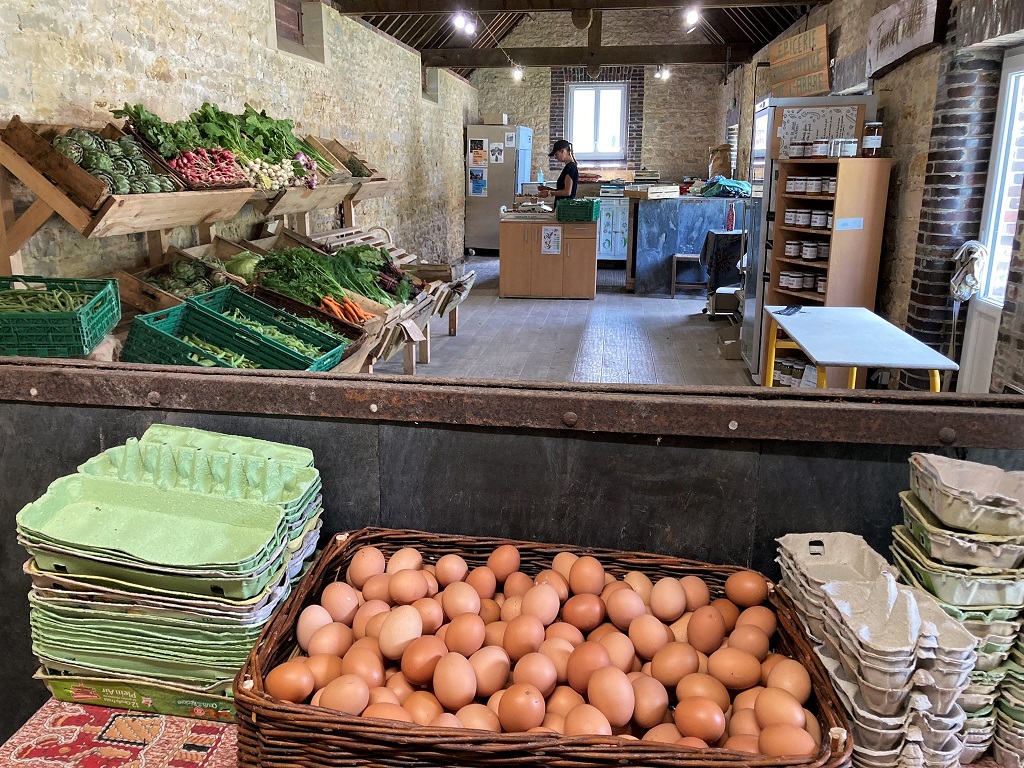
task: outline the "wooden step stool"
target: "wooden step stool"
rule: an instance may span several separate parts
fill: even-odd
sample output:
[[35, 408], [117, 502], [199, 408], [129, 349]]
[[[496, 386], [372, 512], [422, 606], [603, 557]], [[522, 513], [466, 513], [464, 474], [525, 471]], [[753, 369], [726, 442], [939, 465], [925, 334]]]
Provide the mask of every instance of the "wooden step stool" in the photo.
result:
[[693, 287], [703, 287], [706, 285], [705, 281], [689, 281], [681, 283], [677, 282], [678, 266], [682, 263], [687, 265], [691, 264], [699, 266], [700, 254], [674, 254], [672, 257], [672, 272], [671, 297], [675, 299], [677, 285]]

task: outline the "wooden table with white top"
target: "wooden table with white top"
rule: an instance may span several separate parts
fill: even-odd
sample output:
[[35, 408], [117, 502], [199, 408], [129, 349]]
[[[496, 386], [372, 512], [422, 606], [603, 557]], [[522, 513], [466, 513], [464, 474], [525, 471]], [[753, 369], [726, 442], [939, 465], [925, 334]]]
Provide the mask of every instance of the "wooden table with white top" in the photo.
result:
[[[848, 388], [855, 388], [858, 368], [880, 368], [929, 371], [930, 391], [940, 392], [940, 371], [958, 371], [958, 365], [930, 347], [863, 307], [801, 307], [799, 312], [791, 315], [780, 315], [783, 306], [766, 306], [764, 310], [769, 323], [768, 347], [764, 381], [765, 386], [772, 387], [776, 353], [777, 349], [800, 349], [817, 368], [817, 387], [826, 387], [826, 369], [830, 367], [848, 368]], [[780, 328], [789, 339], [778, 339]]]

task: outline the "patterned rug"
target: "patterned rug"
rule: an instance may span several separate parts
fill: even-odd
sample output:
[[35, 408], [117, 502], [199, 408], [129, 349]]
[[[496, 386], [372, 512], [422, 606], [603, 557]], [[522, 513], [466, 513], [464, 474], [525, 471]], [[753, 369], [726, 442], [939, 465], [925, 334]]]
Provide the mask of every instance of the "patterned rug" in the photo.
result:
[[0, 766], [15, 768], [234, 768], [236, 764], [236, 730], [234, 725], [60, 702], [50, 699], [0, 750]]

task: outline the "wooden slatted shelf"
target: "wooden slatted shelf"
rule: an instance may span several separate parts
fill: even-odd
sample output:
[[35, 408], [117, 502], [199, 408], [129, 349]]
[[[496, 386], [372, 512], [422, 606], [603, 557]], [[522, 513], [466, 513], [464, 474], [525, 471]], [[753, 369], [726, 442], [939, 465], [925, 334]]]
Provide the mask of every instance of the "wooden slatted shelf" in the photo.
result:
[[834, 202], [836, 197], [829, 195], [799, 195], [786, 193], [781, 196], [785, 198], [795, 200], [817, 201], [826, 202]]
[[828, 269], [828, 260], [812, 261], [789, 257], [776, 257], [779, 262], [791, 264], [806, 267], [814, 267], [826, 270]]
[[825, 300], [825, 294], [820, 294], [815, 292], [803, 291], [799, 291], [775, 287], [771, 290], [778, 294], [800, 298], [811, 302], [824, 304]]
[[778, 225], [779, 230], [800, 234], [810, 234], [828, 236], [832, 236], [832, 230], [828, 229], [817, 229], [801, 227], [797, 227], [788, 225]]

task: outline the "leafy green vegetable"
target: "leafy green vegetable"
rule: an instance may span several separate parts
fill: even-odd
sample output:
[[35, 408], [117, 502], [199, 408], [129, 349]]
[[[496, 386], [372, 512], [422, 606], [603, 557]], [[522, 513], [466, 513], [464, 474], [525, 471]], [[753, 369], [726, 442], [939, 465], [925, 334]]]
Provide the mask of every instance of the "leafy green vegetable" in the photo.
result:
[[243, 251], [235, 256], [224, 265], [226, 270], [232, 274], [242, 278], [250, 283], [255, 282], [257, 268], [262, 257], [247, 251]]
[[183, 152], [192, 150], [199, 147], [214, 148], [205, 142], [194, 124], [188, 121], [179, 121], [172, 123], [167, 123], [140, 104], [132, 106], [125, 102], [123, 109], [112, 110], [112, 114], [116, 117], [130, 120], [135, 129], [156, 152], [167, 160]]
[[312, 306], [319, 306], [325, 296], [337, 297], [344, 295], [342, 286], [338, 283], [322, 257], [306, 247], [272, 251], [260, 260], [261, 284]]

